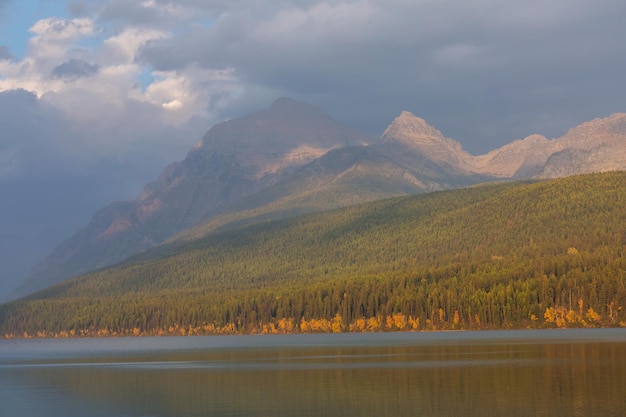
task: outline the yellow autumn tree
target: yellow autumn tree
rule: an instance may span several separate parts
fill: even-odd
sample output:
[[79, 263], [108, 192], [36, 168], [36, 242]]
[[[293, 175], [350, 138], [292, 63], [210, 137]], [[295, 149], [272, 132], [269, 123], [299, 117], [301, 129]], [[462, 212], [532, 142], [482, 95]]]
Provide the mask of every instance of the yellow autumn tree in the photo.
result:
[[598, 313], [594, 311], [592, 307], [589, 307], [585, 316], [586, 318], [590, 323], [597, 324], [600, 322], [601, 317]]
[[331, 325], [331, 329], [333, 333], [338, 333], [342, 332], [343, 329], [343, 325], [342, 320], [343, 322], [342, 316], [337, 313], [333, 319], [332, 320]]

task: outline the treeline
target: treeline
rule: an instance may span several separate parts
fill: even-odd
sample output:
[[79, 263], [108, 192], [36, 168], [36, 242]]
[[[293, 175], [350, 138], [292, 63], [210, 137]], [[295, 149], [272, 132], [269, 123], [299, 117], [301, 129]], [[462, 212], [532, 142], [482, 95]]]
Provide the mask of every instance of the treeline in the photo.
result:
[[0, 306], [0, 332], [4, 337], [105, 336], [119, 335], [198, 334], [472, 329], [543, 327], [626, 326], [626, 223], [626, 173], [606, 173], [527, 183], [505, 183], [376, 202], [325, 213], [272, 222], [206, 237], [166, 253], [147, 253], [128, 263], [73, 279], [24, 299]]

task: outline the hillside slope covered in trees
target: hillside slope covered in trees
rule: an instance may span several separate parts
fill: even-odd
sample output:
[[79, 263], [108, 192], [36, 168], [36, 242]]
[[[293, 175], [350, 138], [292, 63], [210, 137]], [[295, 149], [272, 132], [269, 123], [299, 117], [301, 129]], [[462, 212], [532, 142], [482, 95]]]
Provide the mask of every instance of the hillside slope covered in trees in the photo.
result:
[[23, 336], [157, 334], [179, 334], [466, 329], [560, 326], [626, 326], [626, 225], [626, 172], [611, 172], [535, 182], [500, 183], [384, 200], [319, 214], [275, 221], [203, 237], [170, 251], [149, 252], [117, 266], [72, 279], [23, 299], [0, 306], [0, 333], [6, 337]]

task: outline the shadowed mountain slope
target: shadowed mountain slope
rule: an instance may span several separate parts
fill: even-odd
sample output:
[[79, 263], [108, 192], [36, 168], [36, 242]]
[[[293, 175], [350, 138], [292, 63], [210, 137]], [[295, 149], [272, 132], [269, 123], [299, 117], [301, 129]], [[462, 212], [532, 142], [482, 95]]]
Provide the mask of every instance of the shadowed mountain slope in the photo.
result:
[[353, 145], [363, 145], [370, 140], [363, 135], [340, 125], [318, 108], [290, 99], [278, 99], [270, 108], [214, 126], [184, 160], [170, 165], [158, 179], [145, 187], [138, 198], [132, 201], [114, 203], [100, 210], [88, 225], [53, 251], [37, 268], [15, 295], [21, 295], [52, 284], [68, 277], [120, 261], [131, 255], [158, 245], [174, 234], [228, 210], [230, 206], [260, 190], [278, 183], [288, 177], [297, 169], [333, 149]]

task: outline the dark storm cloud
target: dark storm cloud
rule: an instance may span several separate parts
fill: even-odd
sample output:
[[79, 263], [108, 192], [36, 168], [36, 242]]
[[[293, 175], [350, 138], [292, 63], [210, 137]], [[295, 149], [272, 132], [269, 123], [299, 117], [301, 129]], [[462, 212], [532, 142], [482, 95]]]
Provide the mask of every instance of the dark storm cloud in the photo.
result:
[[41, 169], [57, 156], [46, 137], [62, 134], [62, 124], [56, 119], [54, 110], [42, 107], [35, 95], [24, 90], [11, 90], [0, 93], [0, 126], [2, 130], [0, 137], [0, 181], [11, 177], [31, 174]]
[[[49, 138], [63, 133], [61, 124], [56, 121], [54, 113], [44, 108], [34, 94], [21, 90], [0, 92], [0, 181], [0, 262], [3, 266], [3, 272], [0, 276], [0, 296], [13, 288], [35, 262], [45, 255], [55, 241], [62, 237], [55, 225], [64, 225], [63, 216], [59, 216], [59, 206], [64, 206], [59, 199], [65, 197], [51, 186], [54, 181], [41, 180], [50, 174], [50, 162], [59, 159], [59, 155], [51, 144]], [[59, 166], [51, 170], [58, 173], [51, 176], [59, 176]], [[66, 182], [68, 188], [75, 184]]]
[[70, 121], [66, 114], [58, 110], [52, 94], [41, 98], [23, 89], [0, 92], [0, 264], [3, 268], [0, 278], [0, 299], [16, 286], [19, 281], [60, 242], [68, 238], [87, 222], [95, 211], [114, 200], [130, 199], [136, 196], [143, 185], [157, 177], [166, 165], [183, 157], [188, 149], [200, 139], [206, 127], [171, 127], [159, 122], [161, 114], [155, 108], [143, 103], [128, 102], [123, 117], [116, 118], [117, 124], [98, 126], [88, 123], [82, 124]]
[[89, 2], [84, 0], [70, 0], [67, 4], [66, 9], [67, 13], [71, 16], [76, 17], [82, 17], [89, 16], [93, 9], [93, 2]]
[[143, 2], [139, 2], [120, 0], [115, 0], [113, 1], [109, 1], [99, 14], [99, 18], [106, 20], [118, 20], [134, 24], [148, 24], [148, 23], [161, 25], [164, 23], [159, 9], [141, 6]]
[[216, 16], [214, 24], [173, 38], [150, 41], [143, 50], [139, 58], [159, 69], [172, 70], [196, 63], [209, 68], [233, 68], [247, 85], [298, 97], [322, 106], [331, 113], [377, 135], [403, 109], [419, 114], [474, 152], [485, 152], [519, 137], [537, 133], [553, 136], [559, 135], [574, 124], [595, 117], [626, 109], [622, 75], [626, 69], [626, 49], [622, 40], [626, 38], [626, 3], [616, 0], [529, 2], [505, 3], [487, 0], [476, 2], [442, 1], [332, 2], [304, 5], [271, 5], [260, 15], [254, 7], [244, 7]]
[[99, 21], [116, 25], [120, 27], [135, 26], [157, 28], [161, 30], [172, 29], [178, 31], [189, 31], [188, 25], [194, 22], [210, 22], [213, 17], [224, 13], [233, 8], [238, 8], [235, 2], [182, 0], [178, 1], [166, 0], [95, 0], [87, 2], [74, 2], [69, 10], [76, 15], [89, 15], [96, 16]]
[[53, 78], [62, 79], [72, 81], [82, 78], [88, 77], [97, 73], [99, 69], [98, 65], [94, 63], [90, 63], [82, 60], [74, 59], [69, 60], [57, 66], [53, 69], [51, 74]]

